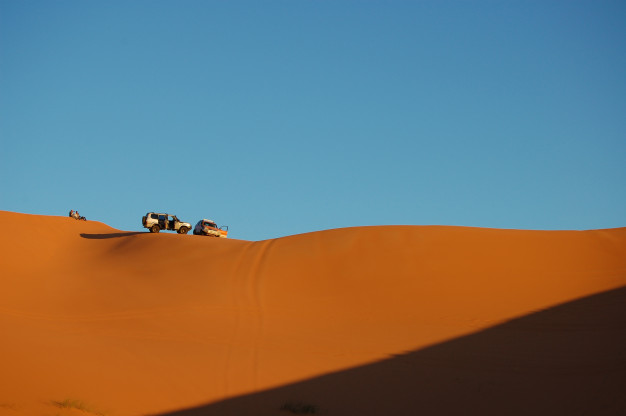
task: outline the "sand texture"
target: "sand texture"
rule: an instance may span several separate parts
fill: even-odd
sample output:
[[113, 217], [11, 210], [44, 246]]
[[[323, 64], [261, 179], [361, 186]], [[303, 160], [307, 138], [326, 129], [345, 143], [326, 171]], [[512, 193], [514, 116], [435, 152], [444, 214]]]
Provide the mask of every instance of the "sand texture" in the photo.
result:
[[343, 415], [626, 415], [626, 228], [583, 231], [527, 231], [438, 226], [387, 226], [344, 228], [255, 242], [168, 233], [124, 232], [95, 221], [78, 221], [65, 217], [0, 212], [0, 415], [74, 416], [185, 415], [259, 415], [286, 416], [296, 414]]

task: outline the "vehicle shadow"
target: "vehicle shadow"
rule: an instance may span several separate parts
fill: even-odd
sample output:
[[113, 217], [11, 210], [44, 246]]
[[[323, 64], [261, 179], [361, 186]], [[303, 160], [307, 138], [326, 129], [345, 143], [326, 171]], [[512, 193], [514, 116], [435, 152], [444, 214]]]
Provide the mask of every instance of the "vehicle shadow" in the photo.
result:
[[392, 356], [385, 360], [297, 382], [287, 385], [199, 406], [162, 413], [161, 416], [243, 416], [305, 414], [352, 415], [530, 415], [613, 415], [622, 413], [626, 407], [626, 308], [626, 287], [574, 301], [518, 318], [482, 331], [429, 347]]
[[82, 233], [79, 235], [83, 238], [90, 239], [107, 239], [114, 238], [127, 237], [140, 234], [148, 234], [145, 232], [122, 232], [118, 233], [95, 234], [93, 234]]

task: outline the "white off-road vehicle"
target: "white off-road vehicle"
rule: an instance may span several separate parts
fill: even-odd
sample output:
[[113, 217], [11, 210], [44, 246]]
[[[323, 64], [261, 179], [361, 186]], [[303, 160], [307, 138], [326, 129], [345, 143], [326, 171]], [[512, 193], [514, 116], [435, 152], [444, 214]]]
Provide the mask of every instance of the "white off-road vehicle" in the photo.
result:
[[166, 213], [159, 213], [149, 212], [144, 216], [142, 218], [143, 227], [148, 228], [153, 233], [157, 233], [161, 230], [169, 230], [178, 232], [180, 234], [187, 234], [191, 227], [191, 223], [182, 222], [174, 215], [170, 215]]
[[228, 226], [218, 227], [214, 221], [206, 219], [203, 219], [198, 222], [194, 228], [193, 233], [195, 235], [203, 235], [215, 237], [227, 238]]

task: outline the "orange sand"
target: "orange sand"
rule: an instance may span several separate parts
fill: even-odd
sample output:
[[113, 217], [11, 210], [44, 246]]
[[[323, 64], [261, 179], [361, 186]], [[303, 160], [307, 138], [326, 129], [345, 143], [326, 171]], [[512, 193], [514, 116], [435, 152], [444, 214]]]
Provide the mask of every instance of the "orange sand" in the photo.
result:
[[96, 221], [0, 212], [0, 415], [262, 415], [319, 414], [337, 415], [438, 414], [615, 414], [625, 411], [626, 363], [626, 228], [585, 231], [525, 231], [436, 226], [389, 226], [337, 229], [256, 242], [187, 235], [123, 232]]

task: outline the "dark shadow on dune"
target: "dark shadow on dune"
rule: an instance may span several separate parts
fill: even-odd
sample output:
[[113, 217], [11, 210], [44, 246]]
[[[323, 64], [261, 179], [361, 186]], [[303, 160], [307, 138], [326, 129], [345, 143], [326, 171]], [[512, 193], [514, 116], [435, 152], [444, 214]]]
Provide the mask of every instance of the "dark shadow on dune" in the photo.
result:
[[114, 233], [96, 234], [90, 234], [82, 233], [79, 235], [83, 238], [90, 239], [105, 239], [125, 237], [131, 236], [139, 234], [146, 234], [146, 232], [122, 232], [118, 233]]
[[626, 409], [626, 287], [568, 303], [510, 321], [483, 331], [434, 346], [392, 357], [386, 360], [260, 392], [192, 408], [165, 413], [161, 416], [236, 415], [240, 416], [310, 414], [339, 415], [621, 415]]

